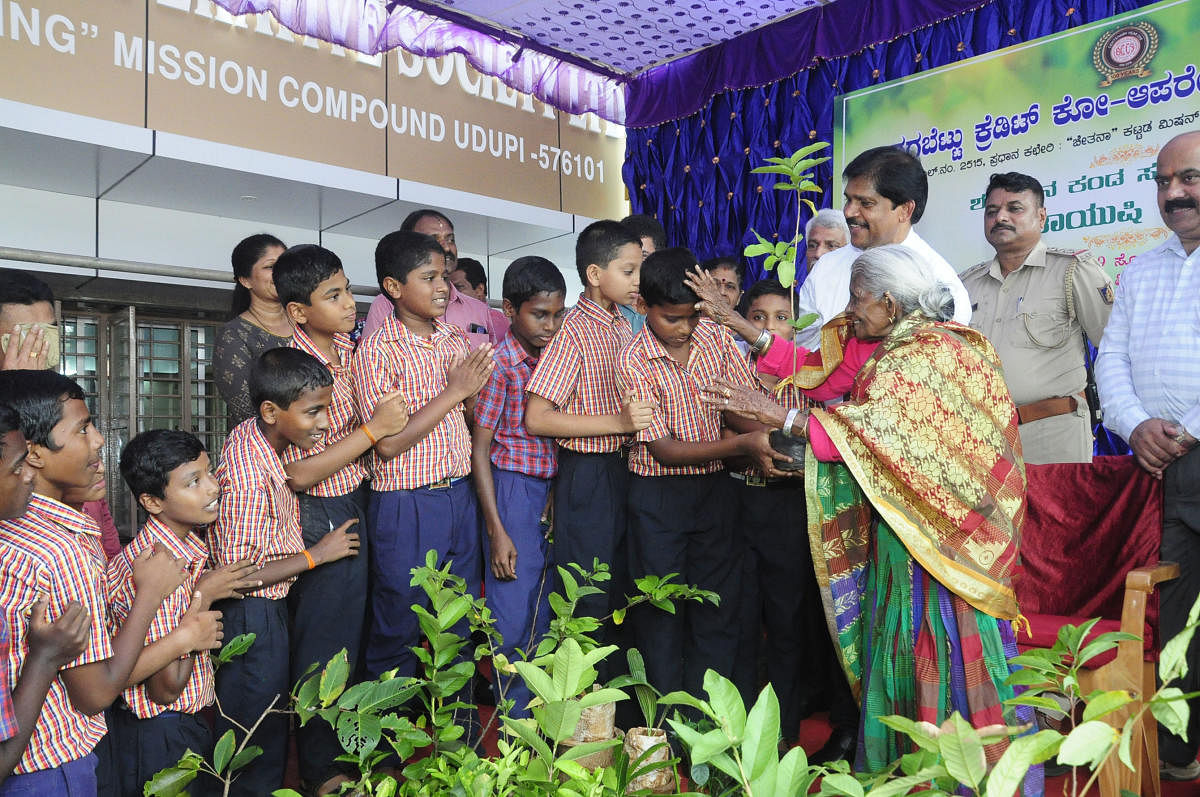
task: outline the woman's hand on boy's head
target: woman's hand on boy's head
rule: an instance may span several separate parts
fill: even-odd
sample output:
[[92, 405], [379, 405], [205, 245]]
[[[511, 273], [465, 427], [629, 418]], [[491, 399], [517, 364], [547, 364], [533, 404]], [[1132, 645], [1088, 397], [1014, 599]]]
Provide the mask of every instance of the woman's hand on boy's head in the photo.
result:
[[28, 644], [31, 657], [42, 656], [57, 669], [74, 660], [83, 653], [89, 640], [92, 622], [90, 614], [76, 601], [70, 601], [56, 620], [51, 622], [48, 617], [49, 598], [43, 594], [33, 603], [28, 629]]
[[357, 518], [352, 518], [327, 534], [315, 545], [308, 551], [316, 566], [357, 555], [360, 543], [358, 533], [347, 531], [359, 522]]
[[148, 594], [155, 595], [159, 603], [170, 595], [183, 583], [185, 575], [185, 563], [180, 559], [175, 558], [165, 547], [157, 544], [151, 548], [143, 549], [132, 562], [132, 573], [137, 595]]
[[731, 323], [735, 312], [712, 275], [696, 266], [692, 272], [686, 274], [685, 283], [700, 299], [695, 308], [720, 325], [727, 326]]
[[376, 440], [398, 434], [404, 430], [410, 417], [408, 405], [399, 391], [391, 391], [380, 398], [374, 408], [371, 416], [365, 424], [370, 428], [371, 434]]
[[495, 366], [492, 356], [494, 348], [490, 343], [486, 343], [464, 355], [456, 355], [447, 374], [447, 388], [462, 401], [477, 394], [487, 382]]
[[203, 594], [206, 608], [216, 601], [231, 598], [242, 599], [245, 592], [262, 587], [262, 580], [256, 576], [260, 567], [252, 560], [245, 559], [205, 572], [196, 583], [196, 592]]

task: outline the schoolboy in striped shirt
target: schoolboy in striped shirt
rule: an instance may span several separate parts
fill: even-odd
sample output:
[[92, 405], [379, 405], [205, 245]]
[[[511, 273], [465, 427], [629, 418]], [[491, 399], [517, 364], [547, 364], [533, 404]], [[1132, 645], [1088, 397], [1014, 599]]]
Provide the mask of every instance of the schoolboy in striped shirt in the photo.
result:
[[30, 450], [25, 461], [34, 472], [33, 495], [23, 517], [0, 522], [0, 600], [13, 637], [6, 665], [13, 680], [23, 665], [27, 616], [41, 597], [49, 596], [49, 617], [60, 618], [79, 605], [92, 621], [86, 649], [63, 667], [50, 689], [27, 748], [14, 773], [0, 789], [0, 793], [96, 793], [96, 746], [107, 730], [102, 713], [124, 689], [190, 650], [190, 642], [175, 638], [144, 648], [145, 634], [162, 600], [182, 582], [182, 568], [165, 552], [148, 552], [138, 559], [135, 574], [138, 595], [125, 628], [112, 638], [108, 631], [105, 595], [105, 557], [97, 523], [81, 511], [82, 504], [105, 495], [104, 472], [100, 455], [104, 442], [84, 401], [83, 390], [73, 381], [50, 370], [13, 370], [0, 372], [0, 401], [16, 410]]
[[[529, 256], [516, 259], [505, 272], [503, 283], [504, 310], [510, 322], [509, 331], [495, 353], [496, 369], [476, 400], [473, 445], [474, 482], [484, 520], [489, 554], [484, 572], [487, 601], [502, 640], [498, 651], [513, 661], [519, 649], [530, 653], [549, 626], [550, 612], [547, 598], [555, 583], [553, 573], [547, 574], [548, 545], [543, 524], [552, 482], [558, 466], [554, 440], [530, 435], [524, 424], [526, 387], [543, 349], [555, 336], [564, 318], [565, 283], [559, 268], [545, 258]], [[522, 679], [497, 673], [493, 684], [497, 697], [514, 701], [510, 716], [528, 717], [531, 694]]]
[[[767, 676], [779, 699], [782, 736], [787, 743], [796, 741], [806, 705], [827, 702], [833, 690], [831, 664], [836, 661], [824, 619], [809, 547], [803, 472], [787, 477], [766, 477], [758, 467], [730, 469], [738, 499], [737, 531], [745, 553], [743, 582], [740, 654], [736, 663], [734, 681], [746, 700], [753, 701], [759, 690], [757, 661], [762, 650]], [[752, 286], [745, 294], [745, 317], [749, 324], [788, 342], [793, 339], [793, 292], [771, 275]], [[777, 377], [759, 373], [756, 377], [778, 402], [788, 408], [806, 409], [813, 404], [792, 382], [779, 386]], [[754, 353], [747, 354], [753, 372]]]
[[[348, 520], [307, 549], [301, 532], [297, 497], [288, 485], [281, 455], [290, 444], [307, 450], [321, 440], [329, 425], [327, 411], [334, 381], [328, 369], [311, 355], [294, 348], [275, 348], [261, 354], [250, 371], [249, 394], [258, 414], [233, 428], [225, 443], [217, 476], [223, 492], [217, 522], [208, 533], [212, 562], [219, 568], [247, 558], [261, 567], [257, 574], [263, 586], [247, 593], [244, 599], [222, 602], [224, 632], [229, 639], [244, 633], [257, 634], [251, 649], [219, 668], [215, 680], [216, 695], [229, 719], [219, 718], [214, 732], [217, 739], [230, 728], [250, 728], [279, 695], [284, 701], [291, 688], [287, 594], [299, 573], [358, 554], [358, 534], [351, 529], [358, 520]], [[264, 750], [233, 782], [230, 794], [258, 797], [279, 788], [285, 772], [289, 723], [286, 714], [270, 714], [258, 726], [252, 740]]]
[[650, 405], [618, 390], [615, 373], [618, 352], [633, 338], [630, 323], [618, 310], [619, 305], [636, 303], [642, 258], [641, 240], [617, 221], [601, 220], [587, 226], [576, 241], [576, 266], [585, 291], [564, 320], [559, 332], [544, 350], [528, 386], [525, 424], [530, 434], [559, 438], [559, 467], [554, 494], [555, 559], [560, 564], [573, 562], [590, 569], [594, 559], [608, 565], [612, 574], [607, 593], [585, 597], [579, 601], [579, 614], [600, 618], [607, 617], [632, 586], [628, 579], [625, 505], [629, 471], [621, 449], [630, 434], [646, 427], [651, 419]]
[[[381, 238], [375, 252], [377, 279], [384, 294], [391, 297], [396, 311], [358, 347], [353, 368], [360, 413], [369, 416], [383, 399], [398, 390], [411, 414], [402, 433], [378, 441], [374, 446], [367, 526], [371, 553], [371, 626], [366, 647], [366, 671], [373, 676], [397, 667], [401, 676], [415, 675], [417, 662], [411, 648], [420, 642], [420, 629], [411, 604], [424, 602], [424, 591], [410, 585], [412, 568], [424, 564], [426, 551], [437, 550], [439, 565], [450, 561], [450, 572], [464, 579], [471, 594], [480, 594], [480, 527], [477, 502], [469, 480], [471, 445], [465, 416], [493, 368], [490, 343], [471, 351], [463, 330], [441, 321], [449, 293], [442, 248], [433, 237], [410, 231], [396, 231]], [[457, 628], [467, 635], [465, 618]]]
[[640, 293], [646, 316], [645, 326], [618, 358], [619, 383], [655, 406], [652, 423], [638, 433], [629, 462], [631, 475], [628, 497], [630, 562], [633, 576], [679, 574], [679, 581], [717, 592], [721, 604], [689, 603], [672, 614], [649, 606], [637, 608], [630, 617], [636, 643], [645, 658], [648, 680], [661, 691], [701, 690], [705, 670], [711, 668], [729, 678], [737, 654], [739, 589], [742, 557], [733, 529], [736, 499], [722, 459], [740, 456], [760, 458], [770, 449], [765, 430], [756, 430], [723, 439], [721, 416], [700, 402], [700, 389], [720, 378], [744, 386], [758, 385], [730, 333], [698, 314], [697, 297], [685, 283], [688, 270], [696, 266], [695, 256], [681, 247], [651, 253], [642, 266]]
[[[192, 633], [195, 639], [191, 651], [127, 690], [107, 713], [108, 735], [98, 750], [100, 757], [100, 797], [136, 794], [156, 772], [176, 764], [188, 749], [208, 757], [214, 744], [208, 724], [198, 713], [214, 702], [213, 667], [207, 651], [221, 646], [220, 612], [209, 610], [211, 603], [260, 586], [255, 563], [245, 560], [218, 570], [207, 570], [209, 551], [202, 530], [217, 519], [220, 490], [203, 443], [189, 432], [158, 429], [137, 434], [122, 450], [120, 462], [122, 477], [148, 518], [140, 531], [107, 566], [107, 594], [111, 625], [119, 630], [128, 620], [136, 595], [132, 565], [142, 551], [163, 548], [184, 565], [184, 582], [163, 601], [145, 637], [149, 644], [177, 632]], [[193, 796], [213, 792], [215, 784], [199, 779], [189, 787]]]
[[[43, 595], [33, 604], [26, 635], [28, 650], [20, 667], [19, 679], [12, 679], [7, 664], [12, 647], [7, 610], [0, 617], [0, 785], [6, 780], [20, 760], [28, 744], [48, 693], [57, 676], [59, 668], [79, 656], [87, 646], [91, 619], [77, 603], [51, 624], [46, 617], [48, 598]], [[11, 520], [24, 514], [31, 499], [34, 472], [26, 463], [28, 448], [17, 412], [7, 405], [0, 405], [0, 520]]]
[[[365, 531], [366, 507], [365, 466], [361, 459], [375, 441], [399, 433], [408, 422], [407, 406], [397, 394], [377, 404], [371, 417], [362, 423], [356, 405], [351, 367], [353, 347], [349, 334], [356, 324], [356, 303], [339, 257], [334, 252], [313, 244], [289, 247], [277, 260], [272, 272], [278, 298], [295, 325], [291, 347], [307, 352], [323, 364], [334, 378], [328, 413], [329, 425], [322, 439], [307, 450], [291, 444], [282, 455], [290, 487], [298, 493], [300, 523], [305, 545], [314, 545], [332, 529], [352, 518], [360, 520], [359, 528]], [[345, 648], [351, 673], [357, 672], [366, 612], [368, 555], [361, 532], [359, 554], [301, 574], [288, 596], [291, 610], [292, 682], [299, 680], [314, 662], [322, 666]], [[343, 752], [333, 727], [315, 716], [295, 731], [301, 780], [323, 794], [353, 773], [335, 759]]]

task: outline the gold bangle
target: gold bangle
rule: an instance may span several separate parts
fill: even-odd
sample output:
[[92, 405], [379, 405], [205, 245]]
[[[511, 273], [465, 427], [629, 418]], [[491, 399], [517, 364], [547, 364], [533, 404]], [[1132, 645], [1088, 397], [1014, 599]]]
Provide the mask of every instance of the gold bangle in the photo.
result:
[[306, 549], [301, 552], [308, 562], [308, 570], [314, 569], [316, 565], [315, 561], [312, 556], [307, 549]]
[[364, 423], [360, 428], [373, 446], [377, 444], [378, 440], [372, 435], [367, 426]]

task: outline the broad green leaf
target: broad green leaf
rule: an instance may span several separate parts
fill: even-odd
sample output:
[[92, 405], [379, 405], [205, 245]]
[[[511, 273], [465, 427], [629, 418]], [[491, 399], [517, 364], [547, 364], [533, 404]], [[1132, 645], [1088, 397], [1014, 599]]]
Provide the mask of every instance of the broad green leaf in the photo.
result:
[[787, 241], [777, 241], [774, 247], [774, 254], [776, 257], [781, 259], [785, 257], [789, 246]]
[[929, 782], [941, 769], [930, 767], [907, 776], [890, 779], [882, 779], [883, 783], [873, 786], [869, 792], [869, 797], [896, 797], [900, 795], [907, 795], [913, 787]]
[[717, 755], [725, 752], [733, 746], [730, 740], [722, 730], [718, 728], [702, 734], [690, 751], [691, 760], [696, 763], [708, 762]]
[[1127, 718], [1122, 729], [1118, 747], [1118, 759], [1131, 771], [1136, 771], [1136, 768], [1132, 760], [1131, 753], [1132, 731], [1139, 720], [1135, 715]]
[[604, 703], [615, 702], [628, 699], [628, 695], [620, 689], [608, 688], [603, 688], [585, 693], [579, 700], [581, 707], [586, 708]]
[[234, 732], [231, 728], [223, 734], [214, 747], [213, 759], [215, 772], [219, 774], [224, 773], [232, 757], [235, 746], [235, 739]]
[[941, 727], [942, 732], [937, 738], [938, 746], [944, 760], [947, 772], [961, 783], [977, 792], [986, 773], [987, 765], [983, 744], [974, 728], [956, 712]]
[[779, 762], [776, 777], [776, 793], [782, 795], [800, 795], [807, 794], [808, 788], [815, 776], [809, 773], [808, 763], [803, 748], [796, 746], [788, 750]]
[[1128, 692], [1123, 690], [1102, 692], [1088, 699], [1084, 709], [1083, 720], [1088, 721], [1100, 718], [1127, 705], [1132, 702], [1132, 698]]
[[1176, 687], [1164, 687], [1150, 703], [1150, 710], [1157, 721], [1165, 728], [1173, 734], [1183, 736], [1186, 732], [1189, 714], [1189, 708], [1185, 700], [1179, 699], [1184, 694]]
[[549, 701], [542, 706], [535, 707], [531, 710], [543, 733], [555, 743], [561, 742], [573, 735], [581, 716], [583, 707], [577, 699]]
[[319, 693], [319, 697], [323, 706], [330, 706], [343, 691], [349, 672], [347, 652], [344, 648], [328, 662], [321, 675]]
[[236, 754], [230, 762], [229, 767], [229, 772], [233, 773], [244, 767], [252, 761], [261, 755], [263, 751], [261, 747], [256, 745], [250, 745], [245, 748]]
[[143, 786], [143, 796], [148, 797], [178, 797], [185, 794], [185, 788], [198, 776], [198, 770], [194, 768], [169, 767], [154, 774], [150, 780]]
[[800, 197], [799, 201], [805, 204], [809, 209], [811, 213], [815, 214], [817, 211], [815, 204], [809, 199], [804, 197]]
[[544, 670], [529, 662], [515, 662], [514, 666], [531, 691], [545, 702], [555, 699], [555, 686], [549, 675]]
[[464, 595], [460, 595], [438, 612], [437, 618], [439, 626], [443, 629], [448, 629], [453, 627], [471, 608], [472, 602], [470, 596]]
[[1026, 694], [1022, 694], [1003, 701], [1004, 705], [1009, 706], [1014, 706], [1021, 705], [1056, 711], [1061, 711], [1061, 704], [1055, 700], [1050, 698]]
[[539, 734], [534, 721], [527, 719], [513, 719], [509, 717], [503, 717], [504, 728], [520, 738], [528, 745], [545, 761], [551, 760], [552, 756], [551, 750], [545, 741]]
[[897, 715], [889, 715], [878, 718], [880, 722], [890, 728], [906, 735], [922, 749], [935, 753], [940, 754], [937, 738], [926, 730], [924, 726], [918, 726], [917, 722], [908, 718]]
[[803, 147], [795, 151], [787, 160], [789, 165], [797, 163], [812, 154], [830, 146], [829, 142], [819, 141]]
[[852, 775], [840, 773], [825, 775], [822, 781], [822, 791], [853, 797], [864, 797], [864, 791], [862, 786]]
[[558, 761], [569, 760], [574, 760], [587, 755], [606, 749], [619, 746], [622, 741], [618, 738], [608, 740], [583, 743], [566, 748], [558, 757]]
[[803, 330], [810, 326], [818, 320], [819, 315], [815, 313], [806, 313], [791, 323], [796, 330]]
[[750, 173], [757, 174], [779, 174], [789, 176], [793, 173], [787, 166], [775, 165], [770, 166], [764, 166], [753, 168]]
[[1136, 640], [1140, 641], [1140, 637], [1122, 632], [1109, 632], [1099, 635], [1084, 646], [1080, 651], [1077, 658], [1078, 663], [1088, 662], [1092, 657], [1116, 648], [1120, 641], [1127, 640]]
[[755, 781], [766, 772], [769, 765], [778, 763], [778, 742], [780, 734], [780, 714], [778, 700], [769, 683], [762, 691], [747, 717], [741, 755], [743, 765], [750, 780]]
[[614, 611], [612, 617], [613, 624], [619, 626], [623, 624], [626, 614], [626, 609], [622, 608]]
[[1013, 740], [997, 762], [988, 777], [985, 797], [1012, 797], [1023, 781], [1030, 766], [1046, 761], [1057, 752], [1064, 738], [1055, 731], [1045, 730], [1035, 734], [1019, 737]]
[[1164, 644], [1159, 661], [1159, 669], [1160, 677], [1164, 683], [1169, 683], [1187, 674], [1188, 667], [1185, 655], [1197, 626], [1200, 621], [1200, 596], [1190, 609], [1184, 630]]
[[1071, 766], [1087, 766], [1093, 769], [1103, 759], [1113, 744], [1119, 742], [1119, 733], [1113, 728], [1100, 720], [1093, 720], [1081, 724], [1072, 730], [1060, 747], [1057, 759], [1059, 763]]
[[224, 643], [216, 658], [216, 662], [218, 665], [226, 663], [236, 656], [243, 655], [252, 645], [256, 637], [255, 633], [251, 632], [239, 635]]
[[746, 715], [745, 708], [737, 688], [727, 679], [710, 669], [704, 673], [703, 686], [718, 722], [726, 726], [736, 743], [740, 743], [745, 731]]
[[708, 782], [710, 775], [710, 769], [708, 764], [696, 764], [691, 766], [689, 773], [689, 780], [690, 784], [696, 787], [703, 788]]
[[778, 270], [778, 279], [781, 285], [786, 288], [790, 288], [795, 280], [796, 267], [793, 259], [780, 262]]
[[796, 191], [798, 187], [794, 184], [789, 182], [778, 182], [774, 184], [773, 189], [779, 191]]
[[660, 706], [683, 705], [697, 709], [707, 716], [713, 716], [713, 709], [705, 702], [684, 691], [677, 691], [666, 694], [659, 698], [658, 702]]
[[344, 750], [362, 759], [376, 748], [381, 738], [382, 728], [380, 718], [376, 715], [353, 712], [344, 712], [337, 721], [336, 730], [339, 742]]

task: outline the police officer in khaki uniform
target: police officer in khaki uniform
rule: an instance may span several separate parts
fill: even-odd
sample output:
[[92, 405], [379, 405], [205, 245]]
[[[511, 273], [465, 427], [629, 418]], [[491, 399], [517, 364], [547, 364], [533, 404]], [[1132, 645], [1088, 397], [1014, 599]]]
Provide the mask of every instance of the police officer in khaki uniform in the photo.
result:
[[1113, 306], [1113, 285], [1097, 261], [1088, 252], [1048, 248], [1040, 239], [1046, 218], [1043, 189], [1036, 178], [1012, 172], [992, 175], [987, 189], [983, 233], [996, 252], [994, 259], [977, 265], [960, 275], [972, 302], [971, 326], [983, 332], [993, 344], [1002, 361], [1006, 381], [1018, 409], [1024, 460], [1032, 464], [1092, 461], [1093, 437], [1085, 392], [1086, 376], [1083, 334], [1097, 347]]

